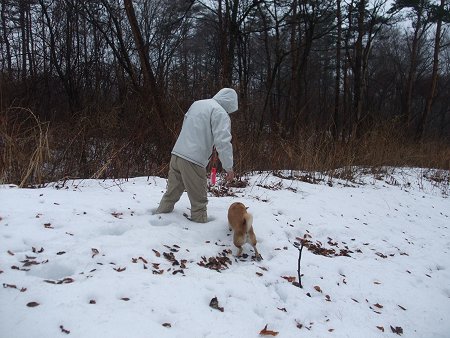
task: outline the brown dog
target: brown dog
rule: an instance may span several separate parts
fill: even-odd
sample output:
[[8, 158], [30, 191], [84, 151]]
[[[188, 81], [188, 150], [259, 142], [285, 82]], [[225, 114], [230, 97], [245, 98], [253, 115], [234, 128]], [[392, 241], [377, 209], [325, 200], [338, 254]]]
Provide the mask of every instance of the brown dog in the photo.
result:
[[257, 240], [252, 226], [253, 220], [253, 216], [247, 212], [245, 205], [239, 202], [235, 202], [229, 207], [228, 214], [229, 229], [234, 231], [233, 238], [234, 245], [238, 248], [238, 252], [237, 256], [241, 255], [243, 250], [242, 247], [243, 244], [248, 243], [252, 245], [255, 251], [255, 256], [259, 261], [261, 257], [256, 248]]

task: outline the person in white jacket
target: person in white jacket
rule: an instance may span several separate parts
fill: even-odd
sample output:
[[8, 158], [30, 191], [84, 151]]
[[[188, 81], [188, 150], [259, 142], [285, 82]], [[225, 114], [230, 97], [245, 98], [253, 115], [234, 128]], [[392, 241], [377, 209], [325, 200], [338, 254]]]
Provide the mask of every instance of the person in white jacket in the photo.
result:
[[185, 115], [181, 131], [172, 151], [168, 177], [168, 186], [155, 213], [168, 213], [173, 211], [175, 203], [180, 199], [182, 194], [186, 189], [191, 205], [191, 220], [196, 222], [203, 223], [207, 222], [207, 184], [206, 169], [214, 145], [216, 149], [223, 168], [227, 172], [225, 180], [230, 181], [234, 178], [233, 165], [233, 153], [231, 141], [231, 123], [229, 115], [238, 109], [238, 97], [236, 91], [230, 88], [222, 88], [213, 98], [195, 101]]

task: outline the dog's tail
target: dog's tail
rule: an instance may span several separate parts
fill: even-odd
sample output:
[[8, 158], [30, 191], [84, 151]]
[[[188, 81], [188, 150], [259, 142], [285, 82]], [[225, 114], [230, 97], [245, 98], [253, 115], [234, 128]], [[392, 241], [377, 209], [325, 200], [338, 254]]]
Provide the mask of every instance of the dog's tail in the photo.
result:
[[244, 215], [245, 225], [245, 231], [247, 232], [251, 229], [253, 222], [253, 217], [251, 213], [246, 212]]

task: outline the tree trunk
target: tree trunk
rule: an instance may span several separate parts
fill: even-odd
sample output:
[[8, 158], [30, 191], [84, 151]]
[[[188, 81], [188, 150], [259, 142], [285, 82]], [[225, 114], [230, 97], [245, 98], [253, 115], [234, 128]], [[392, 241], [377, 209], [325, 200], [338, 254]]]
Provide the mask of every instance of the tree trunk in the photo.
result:
[[424, 131], [427, 118], [430, 114], [435, 94], [437, 84], [439, 63], [439, 57], [441, 37], [442, 20], [442, 16], [444, 11], [445, 0], [441, 0], [439, 8], [439, 15], [438, 17], [435, 35], [434, 47], [433, 64], [431, 80], [431, 85], [429, 93], [426, 100], [426, 105], [419, 119], [416, 131], [415, 138], [416, 140], [420, 140], [423, 136]]
[[341, 5], [341, 1], [337, 0], [337, 7], [336, 11], [337, 21], [337, 26], [336, 49], [336, 68], [335, 83], [335, 97], [333, 118], [332, 125], [332, 134], [334, 139], [337, 140], [340, 130], [339, 112], [340, 104], [340, 88], [341, 66], [341, 48], [342, 28]]
[[362, 102], [363, 80], [363, 48], [362, 44], [363, 38], [365, 34], [365, 13], [366, 1], [362, 0], [358, 4], [358, 15], [357, 24], [358, 34], [355, 46], [354, 65], [353, 69], [354, 81], [353, 106], [353, 127], [352, 134], [355, 135], [357, 134], [358, 125], [361, 117], [362, 109]]
[[138, 51], [139, 57], [144, 79], [144, 96], [149, 95], [153, 100], [157, 115], [158, 125], [165, 128], [164, 120], [165, 121], [162, 102], [163, 98], [160, 90], [156, 82], [156, 79], [152, 70], [148, 56], [148, 47], [144, 42], [136, 17], [133, 5], [132, 0], [124, 0], [124, 4], [129, 23], [132, 31], [135, 44]]
[[411, 106], [412, 104], [412, 96], [416, 74], [417, 68], [417, 64], [419, 45], [420, 35], [421, 37], [420, 31], [422, 28], [423, 6], [423, 1], [422, 1], [416, 16], [416, 25], [415, 25], [411, 49], [411, 56], [406, 86], [406, 91], [404, 99], [403, 110], [402, 114], [407, 126], [411, 126], [412, 122]]
[[5, 45], [6, 53], [6, 57], [7, 71], [8, 77], [12, 77], [12, 67], [11, 50], [7, 29], [6, 10], [7, 2], [6, 0], [2, 0], [1, 5], [1, 16], [2, 26], [3, 38], [3, 42]]

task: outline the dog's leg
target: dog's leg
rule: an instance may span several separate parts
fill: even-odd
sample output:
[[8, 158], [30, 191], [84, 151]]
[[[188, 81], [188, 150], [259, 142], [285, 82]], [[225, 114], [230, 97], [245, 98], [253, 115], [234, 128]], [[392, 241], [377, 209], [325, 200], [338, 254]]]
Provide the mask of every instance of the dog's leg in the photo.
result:
[[262, 256], [261, 255], [258, 251], [256, 247], [257, 246], [253, 246], [253, 248], [255, 252], [255, 257], [257, 261], [261, 261], [262, 260]]
[[242, 247], [238, 247], [238, 250], [237, 257], [240, 257], [242, 254], [243, 248]]
[[262, 258], [258, 251], [256, 247], [257, 242], [255, 233], [254, 232], [252, 226], [249, 230], [248, 235], [248, 241], [252, 246], [255, 252], [255, 256], [258, 261], [260, 261]]

